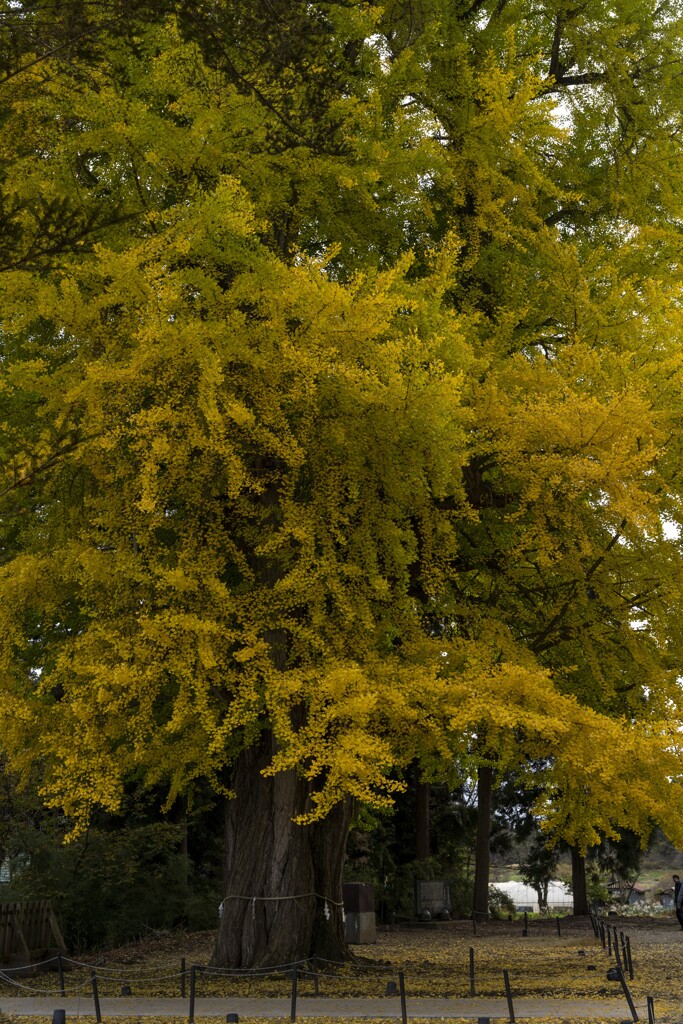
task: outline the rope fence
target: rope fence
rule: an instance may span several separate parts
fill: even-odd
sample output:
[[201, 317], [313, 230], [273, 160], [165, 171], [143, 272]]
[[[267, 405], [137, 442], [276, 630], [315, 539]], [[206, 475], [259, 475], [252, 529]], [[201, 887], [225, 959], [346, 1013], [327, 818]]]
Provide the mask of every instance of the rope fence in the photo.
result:
[[[253, 996], [290, 997], [290, 1019], [296, 1021], [298, 1000], [309, 995], [342, 998], [399, 997], [402, 1023], [407, 1023], [406, 973], [411, 996], [435, 995], [435, 980], [447, 984], [447, 998], [506, 997], [510, 1024], [515, 1024], [514, 990], [521, 987], [529, 997], [529, 982], [539, 983], [539, 991], [567, 964], [567, 956], [589, 957], [586, 950], [570, 948], [531, 947], [525, 944], [526, 969], [514, 972], [502, 967], [495, 953], [471, 946], [461, 962], [449, 967], [434, 964], [414, 965], [399, 970], [397, 966], [385, 963], [342, 962], [319, 956], [267, 967], [247, 968], [228, 968], [199, 964], [187, 965], [183, 957], [178, 971], [166, 966], [155, 968], [88, 962], [60, 954], [30, 965], [0, 969], [0, 983], [24, 994], [53, 998], [70, 996], [93, 1001], [97, 1023], [101, 1022], [101, 996], [168, 996], [171, 987], [183, 1000], [189, 998], [188, 1022], [194, 1024], [196, 998], [209, 995], [229, 998], [230, 982], [249, 980], [267, 985]], [[630, 937], [594, 913], [589, 920], [597, 944], [591, 948], [592, 959], [615, 961], [607, 970], [607, 979], [618, 983], [634, 1023], [640, 1020], [626, 979], [634, 979], [634, 965]], [[19, 980], [29, 970], [51, 968], [59, 973], [59, 987], [48, 987]], [[647, 1024], [655, 1024], [654, 999], [648, 995]], [[586, 970], [599, 970], [601, 965], [584, 960]], [[528, 924], [525, 920], [521, 938], [528, 934]], [[376, 980], [376, 990], [371, 997], [366, 989], [374, 989]], [[160, 986], [165, 992], [153, 991]]]

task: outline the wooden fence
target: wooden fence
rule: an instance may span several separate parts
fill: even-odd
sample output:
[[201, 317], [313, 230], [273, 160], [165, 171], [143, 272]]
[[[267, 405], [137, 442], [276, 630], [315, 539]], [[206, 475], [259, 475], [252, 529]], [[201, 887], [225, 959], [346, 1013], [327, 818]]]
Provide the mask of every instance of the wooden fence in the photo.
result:
[[0, 966], [24, 965], [53, 956], [57, 953], [66, 951], [63, 939], [49, 900], [27, 902], [8, 902], [0, 903]]

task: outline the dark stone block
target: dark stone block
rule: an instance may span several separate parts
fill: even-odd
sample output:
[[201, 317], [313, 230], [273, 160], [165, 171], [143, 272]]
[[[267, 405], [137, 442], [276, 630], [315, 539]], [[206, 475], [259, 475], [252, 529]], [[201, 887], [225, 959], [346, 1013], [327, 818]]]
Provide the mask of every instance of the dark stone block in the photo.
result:
[[365, 913], [374, 912], [375, 906], [375, 902], [374, 885], [367, 883], [354, 883], [343, 883], [343, 901], [345, 913]]

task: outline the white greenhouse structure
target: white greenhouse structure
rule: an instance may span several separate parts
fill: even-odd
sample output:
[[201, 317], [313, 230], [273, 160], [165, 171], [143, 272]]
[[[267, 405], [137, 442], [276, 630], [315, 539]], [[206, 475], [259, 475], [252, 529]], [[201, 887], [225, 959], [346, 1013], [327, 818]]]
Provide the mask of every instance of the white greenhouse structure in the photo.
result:
[[[504, 893], [513, 901], [516, 911], [520, 912], [539, 913], [538, 897], [534, 888], [521, 882], [509, 881], [507, 882], [492, 883], [491, 887]], [[558, 880], [550, 880], [548, 887], [548, 913], [559, 912], [570, 912], [573, 908], [573, 899], [571, 891], [566, 884]]]

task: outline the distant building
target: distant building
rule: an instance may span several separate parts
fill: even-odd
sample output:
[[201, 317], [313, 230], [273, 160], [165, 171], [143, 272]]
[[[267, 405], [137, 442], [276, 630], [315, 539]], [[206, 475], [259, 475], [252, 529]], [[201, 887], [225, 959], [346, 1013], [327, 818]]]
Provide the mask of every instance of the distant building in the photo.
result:
[[615, 902], [634, 904], [644, 902], [647, 890], [643, 885], [636, 883], [632, 885], [624, 884], [617, 882], [609, 882], [607, 887], [611, 900]]
[[656, 893], [658, 899], [661, 906], [665, 908], [670, 909], [674, 907], [674, 889], [672, 887]]
[[[521, 882], [509, 881], [500, 883], [492, 883], [493, 887], [509, 896], [518, 912], [539, 913], [538, 896], [534, 888]], [[548, 898], [547, 903], [549, 912], [560, 911], [570, 913], [573, 909], [573, 896], [567, 885], [559, 880], [550, 880], [548, 887]]]

